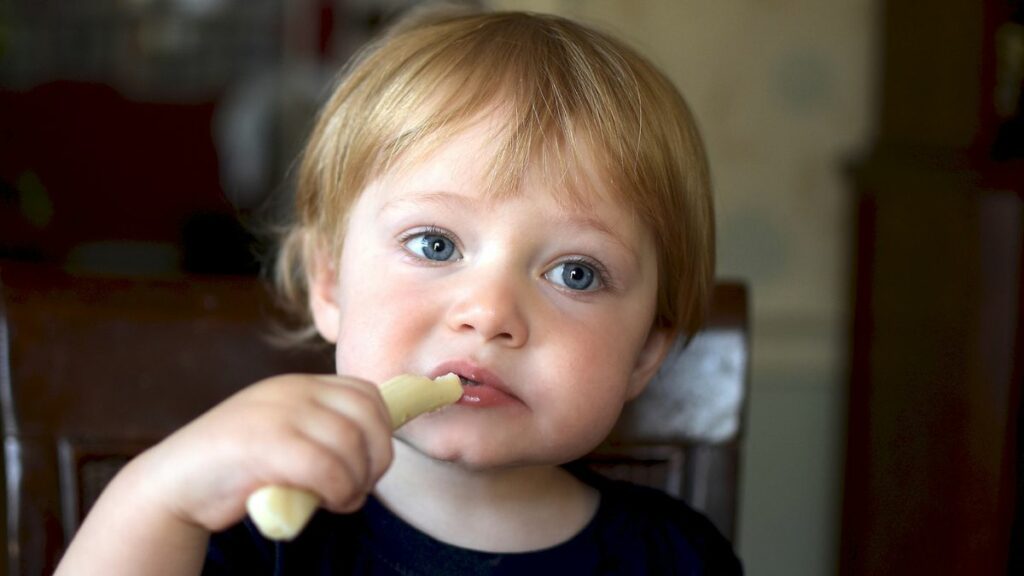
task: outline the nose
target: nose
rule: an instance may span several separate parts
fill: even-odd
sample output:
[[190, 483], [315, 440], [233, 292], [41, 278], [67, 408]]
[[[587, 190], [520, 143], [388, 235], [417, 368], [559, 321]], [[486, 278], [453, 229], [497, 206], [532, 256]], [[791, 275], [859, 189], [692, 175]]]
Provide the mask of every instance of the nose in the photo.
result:
[[482, 340], [514, 348], [525, 344], [529, 335], [528, 323], [523, 308], [524, 304], [521, 288], [515, 285], [514, 281], [497, 273], [489, 278], [483, 278], [478, 275], [474, 278], [465, 278], [461, 287], [456, 289], [460, 291], [448, 310], [446, 320], [448, 327], [457, 332], [477, 334]]

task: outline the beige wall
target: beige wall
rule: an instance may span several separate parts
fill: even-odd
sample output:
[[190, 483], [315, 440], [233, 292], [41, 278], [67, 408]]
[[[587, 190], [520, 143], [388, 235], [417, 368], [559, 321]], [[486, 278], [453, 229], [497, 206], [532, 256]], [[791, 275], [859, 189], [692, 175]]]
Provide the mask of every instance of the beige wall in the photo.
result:
[[872, 0], [697, 1], [693, 0], [492, 0], [494, 6], [560, 13], [591, 22], [631, 42], [670, 75], [686, 96], [699, 119], [708, 147], [716, 189], [720, 276], [746, 279], [753, 291], [753, 375], [742, 482], [739, 548], [750, 575], [816, 575], [836, 572], [840, 514], [850, 265], [851, 203], [843, 172], [844, 162], [866, 148], [871, 132], [875, 76], [876, 3]]

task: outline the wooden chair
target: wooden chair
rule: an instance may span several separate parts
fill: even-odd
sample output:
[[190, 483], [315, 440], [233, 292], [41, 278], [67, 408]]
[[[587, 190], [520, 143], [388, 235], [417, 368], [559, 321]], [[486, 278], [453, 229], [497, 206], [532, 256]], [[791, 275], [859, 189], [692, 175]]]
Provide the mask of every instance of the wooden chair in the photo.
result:
[[[2, 527], [4, 565], [9, 576], [51, 574], [63, 549], [105, 484], [128, 459], [243, 386], [273, 374], [296, 371], [331, 372], [332, 353], [287, 350], [270, 342], [272, 303], [262, 285], [252, 278], [188, 277], [167, 280], [75, 277], [48, 267], [0, 261], [0, 406], [4, 437]], [[747, 368], [746, 307], [742, 286], [718, 286], [711, 324], [657, 379], [647, 399], [630, 407], [609, 443], [596, 452], [589, 464], [605, 473], [657, 485], [703, 509], [731, 537], [735, 514], [736, 476]]]

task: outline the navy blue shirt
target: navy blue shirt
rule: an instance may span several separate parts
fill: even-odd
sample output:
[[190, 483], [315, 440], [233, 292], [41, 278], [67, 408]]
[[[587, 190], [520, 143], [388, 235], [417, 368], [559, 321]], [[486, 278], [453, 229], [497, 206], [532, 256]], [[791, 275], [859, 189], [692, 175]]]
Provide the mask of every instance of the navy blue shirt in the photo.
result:
[[601, 499], [597, 513], [581, 532], [567, 541], [547, 549], [523, 553], [487, 553], [452, 546], [431, 538], [398, 518], [371, 495], [361, 511], [343, 516], [319, 510], [301, 535], [292, 542], [278, 543], [265, 540], [248, 520], [212, 537], [203, 574], [209, 576], [232, 574], [257, 575], [332, 575], [347, 574], [372, 576], [457, 574], [474, 575], [586, 574], [731, 575], [742, 574], [741, 566], [729, 543], [703, 515], [658, 490], [587, 476], [585, 480], [600, 491]]

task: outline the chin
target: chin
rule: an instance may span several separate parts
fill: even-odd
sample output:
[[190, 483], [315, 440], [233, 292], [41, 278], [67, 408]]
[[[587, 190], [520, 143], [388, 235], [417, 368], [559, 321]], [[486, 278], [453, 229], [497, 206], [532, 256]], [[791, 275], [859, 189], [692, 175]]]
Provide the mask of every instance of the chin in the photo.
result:
[[417, 438], [410, 438], [402, 441], [417, 452], [435, 461], [459, 465], [468, 469], [479, 470], [509, 466], [508, 459], [490, 449], [475, 442], [455, 441], [445, 441], [434, 439], [424, 441]]
[[441, 418], [439, 413], [435, 419], [428, 415], [409, 423], [396, 436], [414, 451], [436, 461], [455, 464], [470, 470], [498, 469], [522, 466], [558, 466], [577, 459], [589, 453], [604, 437], [598, 428], [591, 428], [558, 434], [546, 434], [541, 437], [511, 433], [507, 427], [489, 429]]
[[411, 434], [400, 438], [401, 442], [417, 453], [437, 462], [454, 465], [467, 470], [476, 471], [494, 470], [526, 464], [528, 459], [521, 454], [514, 454], [507, 450], [499, 450], [495, 444], [483, 441], [479, 438], [453, 437], [445, 437], [434, 434], [428, 435]]
[[447, 441], [437, 438], [424, 441], [417, 438], [401, 440], [413, 450], [435, 461], [455, 465], [470, 471], [486, 471], [528, 466], [558, 466], [577, 459], [590, 451], [588, 450], [557, 450], [545, 451], [540, 446], [529, 450], [504, 448], [499, 450], [491, 443], [475, 441], [467, 442], [465, 438], [458, 438]]

